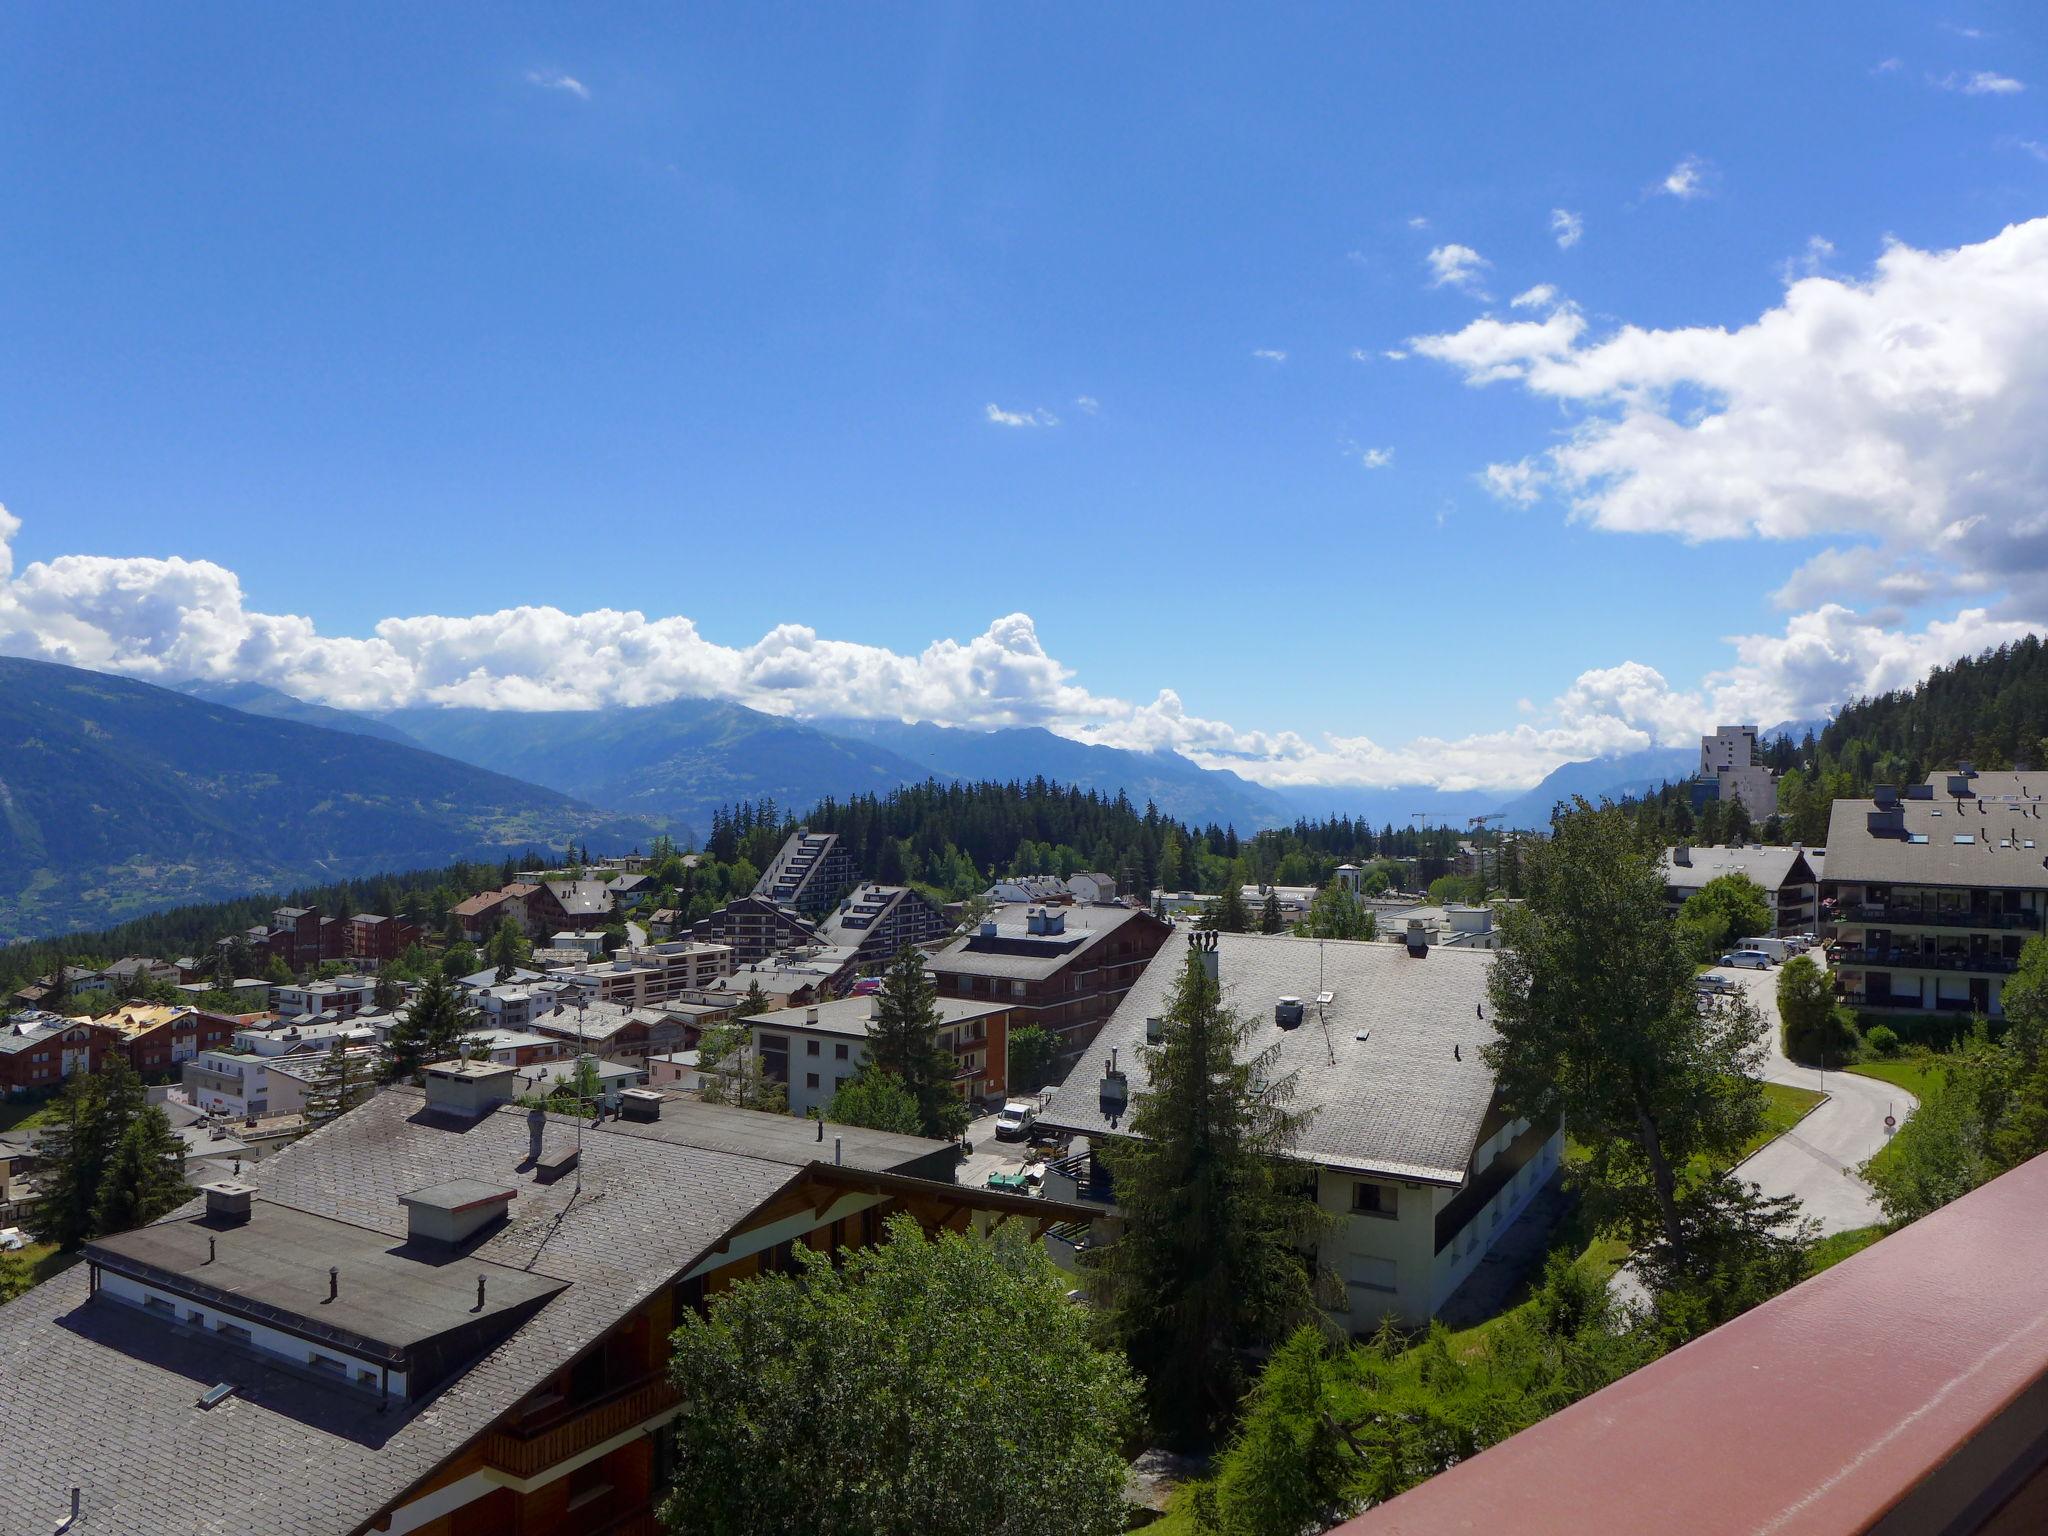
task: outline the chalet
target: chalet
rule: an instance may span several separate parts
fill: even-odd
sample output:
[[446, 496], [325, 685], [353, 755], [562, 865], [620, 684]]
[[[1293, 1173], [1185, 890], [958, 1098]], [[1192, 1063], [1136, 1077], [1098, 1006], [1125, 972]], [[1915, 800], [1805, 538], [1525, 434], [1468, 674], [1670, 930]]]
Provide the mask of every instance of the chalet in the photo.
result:
[[875, 1244], [888, 1217], [904, 1212], [931, 1230], [1016, 1220], [1035, 1232], [1086, 1208], [950, 1183], [955, 1149], [943, 1143], [643, 1094], [598, 1126], [511, 1106], [512, 1068], [450, 1062], [427, 1070], [427, 1088], [394, 1087], [154, 1225], [91, 1241], [81, 1262], [0, 1310], [0, 1371], [11, 1421], [34, 1427], [35, 1453], [0, 1456], [0, 1502], [20, 1529], [64, 1526], [75, 1488], [79, 1529], [140, 1533], [188, 1529], [200, 1498], [207, 1528], [288, 1536], [495, 1532], [544, 1536], [655, 1530], [663, 1430], [679, 1406], [666, 1369], [675, 1322], [742, 1279], [791, 1268], [796, 1244], [818, 1251]]

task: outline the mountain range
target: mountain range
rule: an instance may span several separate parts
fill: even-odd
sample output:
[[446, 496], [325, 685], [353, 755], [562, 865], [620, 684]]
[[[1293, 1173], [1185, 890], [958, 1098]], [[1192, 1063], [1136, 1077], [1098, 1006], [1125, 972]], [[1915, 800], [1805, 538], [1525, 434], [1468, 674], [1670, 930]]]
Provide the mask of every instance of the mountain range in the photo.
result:
[[96, 926], [183, 902], [283, 889], [308, 881], [504, 856], [576, 840], [607, 846], [645, 845], [659, 828], [653, 822], [593, 809], [557, 792], [368, 733], [258, 714], [127, 679], [39, 661], [0, 658], [0, 940]]

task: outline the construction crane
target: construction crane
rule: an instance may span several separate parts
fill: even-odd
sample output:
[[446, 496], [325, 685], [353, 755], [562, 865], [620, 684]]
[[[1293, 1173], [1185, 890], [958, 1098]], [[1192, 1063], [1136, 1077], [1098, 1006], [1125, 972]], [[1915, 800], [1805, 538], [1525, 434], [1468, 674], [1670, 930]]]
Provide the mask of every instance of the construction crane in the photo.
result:
[[1482, 831], [1487, 823], [1495, 820], [1504, 819], [1506, 813], [1488, 813], [1468, 818], [1468, 824], [1475, 832]]

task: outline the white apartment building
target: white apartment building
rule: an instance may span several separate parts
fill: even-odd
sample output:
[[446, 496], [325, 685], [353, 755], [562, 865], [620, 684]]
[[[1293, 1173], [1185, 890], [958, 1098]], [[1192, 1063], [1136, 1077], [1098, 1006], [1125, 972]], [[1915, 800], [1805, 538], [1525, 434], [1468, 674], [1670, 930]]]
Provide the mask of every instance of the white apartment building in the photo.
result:
[[[1344, 1284], [1344, 1300], [1328, 1310], [1332, 1322], [1352, 1334], [1371, 1334], [1388, 1315], [1414, 1326], [1434, 1317], [1557, 1170], [1563, 1151], [1562, 1127], [1531, 1124], [1504, 1112], [1481, 1050], [1494, 1036], [1483, 1015], [1491, 957], [1483, 951], [1432, 947], [1419, 956], [1401, 946], [1365, 941], [1316, 941], [1278, 935], [1190, 934], [1205, 964], [1214, 966], [1225, 1004], [1258, 1021], [1246, 1045], [1253, 1053], [1277, 1049], [1274, 1077], [1292, 1077], [1307, 1124], [1293, 1154], [1316, 1167], [1318, 1200], [1336, 1219], [1319, 1258]], [[1142, 1049], [1157, 1040], [1186, 952], [1173, 943], [1162, 949], [1039, 1117], [1040, 1126], [1099, 1141], [1127, 1133], [1131, 1108], [1148, 1091]], [[1046, 1196], [1101, 1204], [1104, 1227], [1115, 1228], [1114, 1190], [1089, 1149], [1050, 1165]], [[1055, 1260], [1069, 1263], [1087, 1236], [1058, 1229], [1047, 1240]]]
[[731, 974], [734, 950], [727, 945], [681, 940], [616, 951], [611, 960], [551, 968], [547, 976], [559, 991], [566, 1006], [576, 995], [633, 1008], [657, 1004], [711, 987], [720, 978]]
[[191, 1103], [202, 1110], [239, 1118], [268, 1115], [268, 1058], [252, 1053], [232, 1050], [204, 1049], [182, 1067], [182, 1082]]
[[1775, 775], [1759, 760], [1757, 727], [1753, 725], [1720, 726], [1713, 735], [1701, 738], [1700, 776], [1716, 784], [1716, 797], [1723, 802], [1741, 801], [1754, 821], [1763, 822], [1776, 812]]

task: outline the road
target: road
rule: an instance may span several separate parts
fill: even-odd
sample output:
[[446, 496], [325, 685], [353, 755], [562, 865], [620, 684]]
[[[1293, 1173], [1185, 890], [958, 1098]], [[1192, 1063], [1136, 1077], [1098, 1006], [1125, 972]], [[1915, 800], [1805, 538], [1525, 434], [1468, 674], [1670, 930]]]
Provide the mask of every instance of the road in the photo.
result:
[[[1776, 1000], [1779, 968], [1762, 971], [1722, 968], [1712, 971], [1740, 987], [1768, 1026], [1768, 1054], [1762, 1075], [1766, 1081], [1824, 1092], [1828, 1097], [1796, 1125], [1735, 1167], [1735, 1175], [1758, 1185], [1766, 1195], [1793, 1195], [1800, 1201], [1803, 1215], [1817, 1221], [1822, 1236], [1873, 1224], [1883, 1220], [1874, 1191], [1853, 1171], [1884, 1145], [1887, 1136], [1883, 1122], [1888, 1112], [1902, 1123], [1918, 1102], [1910, 1093], [1880, 1080], [1797, 1065], [1782, 1053], [1781, 1022]], [[1629, 1264], [1614, 1274], [1609, 1286], [1617, 1297], [1636, 1306], [1647, 1306], [1650, 1298]], [[1822, 965], [1818, 951], [1809, 956]]]
[[1767, 1195], [1796, 1195], [1807, 1215], [1819, 1221], [1823, 1235], [1872, 1224], [1882, 1219], [1873, 1191], [1852, 1171], [1886, 1143], [1884, 1120], [1888, 1112], [1902, 1122], [1918, 1102], [1908, 1093], [1888, 1083], [1844, 1072], [1825, 1072], [1795, 1064], [1783, 1055], [1776, 992], [1779, 970], [1761, 971], [1723, 969], [1712, 973], [1736, 981], [1769, 1025], [1769, 1055], [1763, 1074], [1766, 1081], [1825, 1092], [1829, 1098], [1790, 1130], [1740, 1164], [1735, 1174], [1760, 1186]]

